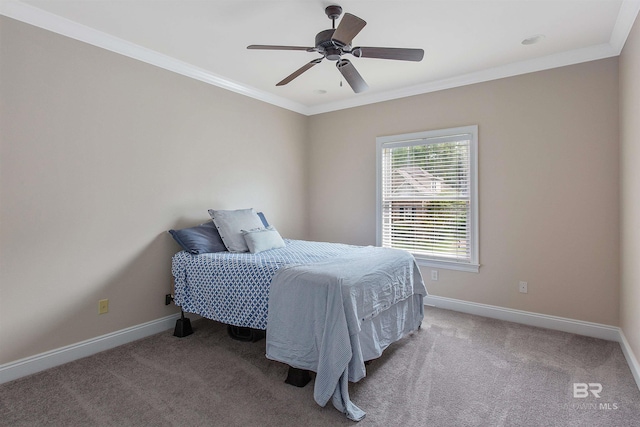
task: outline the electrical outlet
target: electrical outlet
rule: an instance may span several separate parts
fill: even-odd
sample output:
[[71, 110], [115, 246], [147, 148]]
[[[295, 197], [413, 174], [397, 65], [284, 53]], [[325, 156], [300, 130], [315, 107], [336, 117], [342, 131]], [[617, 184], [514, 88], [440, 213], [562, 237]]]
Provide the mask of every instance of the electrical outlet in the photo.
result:
[[437, 281], [438, 279], [438, 270], [431, 270], [431, 280], [433, 281]]
[[99, 300], [99, 314], [103, 314], [108, 313], [109, 300], [107, 299], [101, 299], [103, 300]]
[[528, 293], [528, 283], [525, 281], [520, 281], [519, 284], [519, 292], [524, 293]]

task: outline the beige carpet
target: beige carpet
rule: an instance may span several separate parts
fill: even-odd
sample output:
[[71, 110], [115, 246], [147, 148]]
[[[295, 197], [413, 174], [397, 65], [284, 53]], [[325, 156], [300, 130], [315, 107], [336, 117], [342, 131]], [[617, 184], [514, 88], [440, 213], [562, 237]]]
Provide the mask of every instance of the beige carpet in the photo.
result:
[[[351, 399], [368, 414], [360, 423], [351, 422], [330, 405], [322, 409], [313, 400], [313, 382], [301, 390], [284, 383], [288, 367], [264, 358], [264, 341], [247, 343], [230, 340], [223, 325], [207, 320], [194, 321], [194, 334], [180, 340], [169, 331], [0, 386], [0, 426], [331, 426], [335, 425], [394, 426], [640, 426], [640, 393], [617, 343], [530, 327], [437, 309], [427, 308], [422, 330], [388, 348], [382, 357], [368, 365], [368, 376], [356, 384], [350, 384]], [[574, 383], [598, 383], [603, 386], [599, 397], [574, 398]]]

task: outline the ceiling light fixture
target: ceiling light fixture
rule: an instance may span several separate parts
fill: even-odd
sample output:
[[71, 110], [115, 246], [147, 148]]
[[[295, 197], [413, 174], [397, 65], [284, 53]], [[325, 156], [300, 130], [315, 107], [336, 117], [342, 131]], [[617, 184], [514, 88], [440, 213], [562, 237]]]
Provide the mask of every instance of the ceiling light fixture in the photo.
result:
[[530, 45], [535, 44], [541, 41], [545, 38], [545, 35], [539, 34], [527, 38], [522, 41], [521, 44], [524, 45]]

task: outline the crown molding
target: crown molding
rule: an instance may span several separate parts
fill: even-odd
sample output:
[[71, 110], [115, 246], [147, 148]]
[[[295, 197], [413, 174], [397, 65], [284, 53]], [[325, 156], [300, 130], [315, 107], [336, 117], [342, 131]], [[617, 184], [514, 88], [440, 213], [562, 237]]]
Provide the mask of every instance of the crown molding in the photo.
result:
[[308, 116], [397, 99], [539, 71], [616, 56], [620, 54], [640, 9], [640, 0], [623, 0], [609, 43], [584, 48], [519, 62], [445, 79], [435, 81], [398, 90], [359, 96], [354, 98], [310, 107], [232, 80], [187, 63], [48, 12], [16, 0], [1, 0], [0, 5], [0, 14], [125, 56], [243, 95]]
[[610, 44], [617, 53], [618, 56], [621, 53], [627, 38], [640, 11], [640, 0], [623, 0], [620, 8], [619, 13], [610, 38]]
[[462, 75], [405, 88], [400, 90], [361, 96], [357, 98], [320, 105], [309, 108], [309, 115], [313, 115], [376, 103], [417, 95], [479, 83], [540, 71], [570, 65], [611, 57], [618, 55], [609, 44], [603, 44], [519, 62], [509, 64]]
[[0, 4], [0, 14], [16, 20], [117, 53], [209, 84], [265, 102], [302, 114], [307, 114], [306, 106], [252, 87], [240, 83], [185, 62], [97, 30], [16, 0], [2, 0]]

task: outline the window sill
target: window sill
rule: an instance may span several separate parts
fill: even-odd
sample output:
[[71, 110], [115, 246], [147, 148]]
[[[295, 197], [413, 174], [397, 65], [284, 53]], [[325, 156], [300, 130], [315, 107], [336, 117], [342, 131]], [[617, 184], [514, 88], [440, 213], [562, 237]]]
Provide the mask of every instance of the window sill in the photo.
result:
[[441, 261], [429, 259], [424, 259], [414, 255], [415, 258], [418, 265], [422, 267], [429, 267], [433, 268], [453, 270], [460, 271], [477, 273], [479, 272], [480, 264], [471, 264], [461, 263], [446, 261]]

